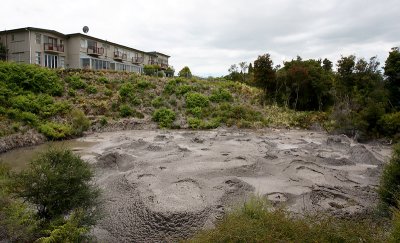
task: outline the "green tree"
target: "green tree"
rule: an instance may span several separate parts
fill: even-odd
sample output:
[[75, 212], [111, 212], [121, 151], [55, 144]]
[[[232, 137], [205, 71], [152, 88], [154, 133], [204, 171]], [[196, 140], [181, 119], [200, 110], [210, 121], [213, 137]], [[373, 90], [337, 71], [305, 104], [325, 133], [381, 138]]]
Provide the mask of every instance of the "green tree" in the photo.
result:
[[325, 58], [322, 63], [323, 63], [323, 69], [326, 71], [332, 71], [333, 64], [329, 59]]
[[178, 74], [179, 77], [191, 78], [192, 76], [192, 74], [189, 67], [187, 66], [186, 66], [180, 70]]
[[273, 92], [276, 88], [276, 71], [273, 67], [273, 62], [271, 58], [270, 59], [270, 54], [266, 54], [259, 56], [254, 62], [254, 81], [257, 86], [261, 87], [264, 91], [265, 95], [267, 95], [267, 92]]
[[245, 82], [246, 80], [246, 72], [249, 66], [247, 63], [248, 62], [240, 62], [239, 64], [240, 70], [241, 68], [242, 81]]
[[30, 163], [29, 168], [17, 174], [13, 175], [11, 187], [14, 194], [28, 202], [36, 206], [39, 218], [47, 220], [51, 220], [70, 213], [75, 209], [81, 208], [85, 210], [88, 222], [90, 222], [91, 216], [94, 216], [92, 211], [97, 202], [99, 191], [90, 184], [93, 174], [88, 164], [83, 161], [80, 157], [72, 153], [72, 151], [63, 149], [52, 149], [42, 154]]
[[389, 55], [385, 62], [384, 73], [387, 78], [386, 81], [386, 86], [388, 89], [390, 93], [390, 101], [393, 107], [394, 106], [399, 112], [400, 108], [400, 52], [399, 47], [394, 47], [389, 53]]

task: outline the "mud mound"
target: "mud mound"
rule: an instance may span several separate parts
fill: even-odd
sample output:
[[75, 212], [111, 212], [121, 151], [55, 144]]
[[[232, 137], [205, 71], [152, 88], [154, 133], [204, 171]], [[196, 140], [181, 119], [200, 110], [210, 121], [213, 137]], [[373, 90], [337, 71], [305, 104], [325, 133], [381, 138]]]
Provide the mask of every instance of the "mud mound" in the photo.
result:
[[291, 211], [301, 212], [305, 210], [320, 210], [339, 215], [356, 214], [368, 209], [376, 202], [376, 186], [382, 167], [383, 160], [389, 156], [390, 149], [355, 143], [345, 136], [328, 136], [321, 132], [299, 131], [239, 131], [218, 129], [213, 131], [127, 131], [121, 133], [98, 134], [85, 138], [91, 141], [104, 141], [102, 145], [85, 152], [99, 155], [94, 157], [96, 168], [102, 173], [97, 173], [96, 182], [103, 190], [105, 218], [93, 229], [93, 235], [97, 235], [100, 242], [175, 242], [191, 236], [199, 229], [213, 227], [214, 223], [223, 216], [226, 210], [242, 202], [252, 194], [264, 196], [275, 204], [285, 204]]
[[356, 163], [372, 165], [378, 165], [382, 164], [382, 161], [380, 161], [374, 156], [372, 152], [367, 149], [364, 145], [356, 145], [352, 147], [351, 147], [349, 152], [350, 156], [350, 160], [355, 162]]

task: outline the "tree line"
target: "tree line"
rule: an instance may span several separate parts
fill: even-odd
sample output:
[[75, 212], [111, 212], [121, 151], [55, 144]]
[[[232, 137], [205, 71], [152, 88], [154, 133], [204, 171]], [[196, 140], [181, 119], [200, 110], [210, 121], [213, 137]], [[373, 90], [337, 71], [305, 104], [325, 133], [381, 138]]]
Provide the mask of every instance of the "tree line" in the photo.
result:
[[229, 68], [229, 74], [225, 78], [246, 83], [263, 89], [265, 97], [262, 101], [267, 104], [277, 104], [291, 109], [305, 111], [323, 111], [329, 113], [332, 129], [360, 138], [366, 138], [384, 136], [390, 136], [399, 138], [400, 130], [400, 52], [398, 47], [394, 47], [390, 52], [382, 71], [377, 57], [366, 58], [358, 58], [353, 55], [341, 57], [336, 63], [337, 69], [333, 70], [333, 62], [327, 59], [314, 59], [304, 60], [299, 56], [294, 59], [275, 66], [269, 54], [260, 55], [253, 63], [242, 62], [238, 65], [234, 64]]

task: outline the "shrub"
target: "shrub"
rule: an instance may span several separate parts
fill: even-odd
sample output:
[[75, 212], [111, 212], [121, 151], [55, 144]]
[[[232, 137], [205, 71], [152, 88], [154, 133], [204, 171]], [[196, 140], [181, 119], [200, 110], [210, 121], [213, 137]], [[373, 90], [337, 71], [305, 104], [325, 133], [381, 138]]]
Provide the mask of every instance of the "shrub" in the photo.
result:
[[186, 107], [190, 109], [191, 108], [200, 107], [204, 108], [209, 106], [209, 101], [208, 97], [200, 93], [195, 92], [191, 92], [186, 95]]
[[158, 122], [158, 123], [161, 128], [171, 128], [172, 126], [172, 124], [176, 118], [176, 116], [175, 112], [170, 109], [165, 108], [161, 108], [156, 110], [155, 111], [152, 117], [153, 121]]
[[210, 100], [214, 102], [219, 102], [226, 101], [228, 102], [233, 100], [233, 98], [231, 94], [228, 90], [221, 88], [217, 89], [219, 90], [215, 90], [213, 91], [211, 97], [210, 95]]
[[21, 64], [9, 62], [0, 62], [0, 83], [6, 84], [10, 89], [14, 91], [21, 90], [29, 91], [35, 93], [44, 93], [52, 95], [58, 96], [62, 95], [63, 91], [63, 83], [54, 70], [47, 69], [39, 67], [35, 65]]
[[109, 81], [106, 77], [102, 76], [104, 77], [100, 77], [96, 80], [100, 83], [106, 84], [110, 82]]
[[71, 126], [63, 124], [52, 122], [47, 122], [39, 126], [39, 131], [44, 134], [47, 138], [54, 140], [56, 140], [68, 137], [69, 136], [72, 134], [72, 130]]
[[152, 76], [156, 74], [156, 73], [160, 68], [159, 66], [155, 65], [145, 65], [143, 69], [143, 70], [145, 74], [145, 75]]
[[122, 117], [128, 117], [133, 115], [134, 114], [134, 110], [128, 105], [125, 104], [121, 105], [119, 109], [120, 115]]
[[181, 79], [177, 78], [173, 79], [172, 79], [168, 81], [164, 88], [164, 93], [171, 94], [175, 93], [178, 87], [178, 86], [182, 81]]
[[146, 80], [139, 80], [138, 82], [137, 80], [136, 87], [139, 89], [143, 90], [151, 88], [155, 88], [155, 84], [152, 83]]
[[125, 83], [122, 85], [121, 86], [119, 90], [119, 93], [122, 98], [127, 98], [131, 96], [134, 92], [134, 86], [130, 83]]
[[104, 91], [104, 95], [105, 95], [109, 97], [111, 97], [113, 95], [113, 91], [107, 88], [106, 87]]
[[86, 93], [91, 94], [95, 94], [97, 93], [97, 89], [96, 87], [92, 85], [88, 85], [85, 89]]
[[89, 219], [97, 200], [99, 191], [92, 186], [90, 182], [93, 176], [93, 173], [88, 164], [83, 161], [80, 157], [72, 153], [72, 151], [63, 149], [52, 149], [42, 154], [36, 159], [32, 160], [29, 165], [29, 168], [13, 176], [11, 184], [12, 192], [32, 204], [36, 206], [39, 218], [46, 220], [50, 220], [65, 216], [70, 213], [75, 209], [82, 208], [88, 218], [85, 222], [90, 223]]
[[205, 125], [203, 121], [201, 119], [197, 118], [196, 118], [191, 117], [187, 119], [188, 125], [190, 128], [195, 129], [200, 129], [204, 127]]
[[264, 199], [258, 198], [252, 198], [241, 207], [235, 210], [230, 212], [218, 223], [214, 229], [204, 231], [199, 233], [192, 239], [187, 242], [217, 242], [215, 243], [224, 242], [385, 242], [386, 235], [382, 229], [378, 227], [378, 223], [367, 220], [354, 221], [343, 219], [335, 218], [323, 215], [309, 215], [299, 218], [282, 208], [272, 209], [268, 202]]
[[400, 134], [400, 112], [395, 112], [397, 113], [392, 113], [386, 114], [382, 116], [378, 123], [381, 129], [381, 132], [385, 135], [389, 136], [393, 136], [397, 134]]
[[381, 201], [385, 207], [398, 207], [397, 202], [400, 198], [400, 144], [396, 144], [393, 148], [393, 152], [392, 157], [389, 163], [385, 165], [381, 178], [379, 187], [378, 191]]
[[90, 121], [89, 120], [85, 115], [83, 111], [78, 109], [73, 109], [70, 115], [71, 117], [71, 121], [72, 133], [75, 135], [82, 135], [82, 133], [88, 129], [90, 125]]
[[82, 89], [86, 88], [87, 85], [86, 82], [83, 81], [79, 75], [71, 75], [73, 76], [68, 76], [65, 80], [68, 84], [69, 82], [69, 86], [74, 89]]
[[152, 106], [155, 108], [159, 108], [163, 106], [164, 106], [164, 101], [162, 97], [158, 97], [154, 99], [151, 101]]
[[191, 78], [192, 76], [192, 74], [189, 68], [189, 67], [186, 66], [180, 70], [178, 74], [179, 77]]
[[196, 90], [195, 89], [195, 87], [190, 85], [181, 85], [177, 87], [176, 90], [176, 94], [179, 95], [184, 95], [189, 92], [192, 91]]
[[195, 107], [193, 108], [188, 110], [188, 113], [192, 114], [194, 117], [198, 118], [202, 118], [203, 110], [201, 107]]

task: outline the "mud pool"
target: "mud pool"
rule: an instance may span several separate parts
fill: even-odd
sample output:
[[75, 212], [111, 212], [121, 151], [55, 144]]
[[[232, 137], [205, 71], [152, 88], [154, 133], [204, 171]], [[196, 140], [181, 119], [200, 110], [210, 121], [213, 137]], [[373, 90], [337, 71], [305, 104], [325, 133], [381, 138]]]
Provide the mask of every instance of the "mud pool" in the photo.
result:
[[340, 215], [360, 213], [370, 209], [377, 201], [376, 188], [383, 163], [387, 161], [391, 152], [389, 146], [359, 144], [344, 136], [329, 136], [322, 132], [295, 130], [278, 130], [244, 131], [219, 129], [210, 131], [183, 131], [141, 130], [94, 134], [78, 140], [94, 145], [81, 149], [82, 157], [96, 167], [96, 182], [103, 191], [103, 205], [106, 216], [99, 223], [92, 232], [101, 242], [153, 242], [174, 241], [190, 236], [198, 229], [210, 227], [233, 205], [242, 201], [251, 194], [258, 194], [266, 197], [275, 204], [283, 203], [291, 210], [297, 212], [321, 210]]

